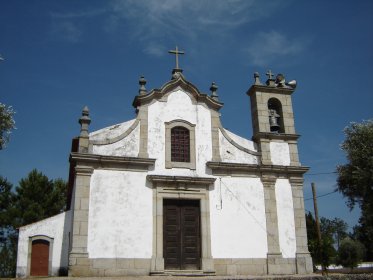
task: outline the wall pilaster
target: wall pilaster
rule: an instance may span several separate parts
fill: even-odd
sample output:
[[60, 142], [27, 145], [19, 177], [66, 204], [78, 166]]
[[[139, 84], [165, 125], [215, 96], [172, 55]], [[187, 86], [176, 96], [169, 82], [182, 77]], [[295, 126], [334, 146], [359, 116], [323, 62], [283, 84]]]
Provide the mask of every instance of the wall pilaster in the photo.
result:
[[75, 183], [73, 195], [72, 237], [71, 240], [71, 249], [69, 255], [69, 275], [74, 276], [89, 275], [89, 264], [87, 248], [88, 234], [89, 201], [90, 193], [90, 184], [91, 176], [93, 172], [93, 167], [78, 165], [75, 168]]
[[277, 207], [275, 189], [276, 177], [267, 177], [263, 176], [262, 181], [264, 188], [265, 211], [266, 215], [267, 242], [268, 249], [267, 258], [267, 274], [281, 274], [279, 268], [279, 264], [281, 263], [282, 255], [280, 249], [278, 225]]
[[303, 189], [303, 181], [304, 181], [302, 177], [290, 177], [289, 181], [290, 181], [292, 188], [292, 195], [294, 211], [295, 228], [296, 238], [296, 266], [298, 274], [303, 274], [312, 273], [313, 269], [312, 263], [312, 259], [308, 250], [307, 235], [304, 204]]
[[143, 158], [148, 158], [148, 107], [146, 106], [142, 106], [138, 108], [140, 109], [139, 110], [137, 118], [138, 119], [140, 120], [140, 149], [138, 157]]

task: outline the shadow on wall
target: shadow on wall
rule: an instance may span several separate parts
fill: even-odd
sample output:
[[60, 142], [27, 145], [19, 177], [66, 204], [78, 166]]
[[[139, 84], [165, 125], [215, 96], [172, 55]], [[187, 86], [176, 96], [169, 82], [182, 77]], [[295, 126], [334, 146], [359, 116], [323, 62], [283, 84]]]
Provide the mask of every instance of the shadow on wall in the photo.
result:
[[58, 276], [68, 276], [69, 250], [70, 252], [71, 242], [71, 237], [72, 219], [71, 214], [72, 216], [72, 211], [70, 210], [65, 212], [65, 216], [63, 230], [62, 246], [61, 250], [60, 267], [58, 270]]

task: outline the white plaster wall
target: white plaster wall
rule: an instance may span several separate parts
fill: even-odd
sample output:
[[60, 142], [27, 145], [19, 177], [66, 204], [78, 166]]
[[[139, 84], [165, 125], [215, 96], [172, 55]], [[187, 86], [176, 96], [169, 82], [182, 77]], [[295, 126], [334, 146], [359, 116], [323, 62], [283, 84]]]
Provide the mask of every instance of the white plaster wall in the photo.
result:
[[[92, 154], [115, 156], [137, 157], [139, 152], [140, 126], [141, 125], [137, 125], [135, 129], [128, 135], [123, 139], [117, 142], [111, 144], [103, 145], [93, 145]], [[105, 130], [107, 138], [112, 139], [111, 130]], [[104, 137], [105, 133], [101, 133], [99, 137]]]
[[[168, 175], [193, 176], [205, 176], [206, 170], [206, 161], [211, 160], [212, 155], [211, 140], [211, 115], [209, 109], [201, 105], [192, 104], [191, 97], [181, 89], [179, 88], [168, 95], [167, 102], [163, 102], [157, 101], [149, 106], [148, 111], [148, 133], [149, 137], [148, 148], [149, 157], [157, 159], [154, 170], [149, 174]], [[181, 120], [185, 120], [195, 125], [196, 165], [196, 170], [179, 168], [165, 169], [165, 122], [169, 122], [175, 120]]]
[[279, 234], [280, 249], [284, 258], [295, 258], [296, 250], [296, 241], [295, 230], [294, 215], [292, 193], [291, 186], [288, 179], [277, 179], [275, 186], [276, 199], [278, 220]]
[[17, 259], [17, 272], [16, 270], [17, 277], [23, 277], [27, 276], [27, 272], [29, 248], [29, 238], [38, 235], [43, 235], [53, 239], [52, 266], [52, 275], [57, 276], [59, 268], [68, 266], [68, 259], [69, 237], [71, 222], [71, 211], [67, 211], [52, 217], [19, 228], [18, 250]]
[[217, 178], [214, 187], [210, 192], [211, 238], [212, 254], [213, 258], [266, 258], [268, 249], [267, 244], [266, 223], [263, 186], [259, 178], [222, 177], [220, 185], [220, 178]]
[[96, 131], [92, 132], [89, 134], [90, 140], [93, 140], [102, 141], [114, 138], [126, 132], [129, 127], [134, 123], [136, 119], [133, 119], [122, 123], [110, 126]]
[[88, 230], [88, 244], [87, 248], [90, 258], [150, 258], [152, 254], [152, 189], [146, 186], [146, 173], [140, 172], [101, 170], [95, 170], [91, 177], [90, 198], [90, 204]]
[[[219, 145], [221, 160], [224, 162], [246, 163], [249, 164], [257, 164], [258, 162], [257, 157], [239, 149], [229, 142], [229, 140], [222, 134], [219, 129]], [[243, 138], [230, 132], [225, 130], [229, 136], [234, 141], [238, 144], [244, 148], [254, 151], [254, 146], [253, 142]]]
[[274, 141], [270, 142], [270, 148], [271, 158], [272, 164], [277, 165], [289, 166], [290, 164], [290, 156], [289, 147], [288, 143], [282, 142], [272, 142]]

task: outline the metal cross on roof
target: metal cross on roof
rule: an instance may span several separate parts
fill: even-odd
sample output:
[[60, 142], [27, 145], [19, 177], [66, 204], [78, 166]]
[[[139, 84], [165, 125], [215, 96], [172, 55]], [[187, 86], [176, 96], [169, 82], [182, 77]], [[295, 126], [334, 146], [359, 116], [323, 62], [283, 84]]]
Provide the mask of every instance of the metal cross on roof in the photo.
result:
[[271, 71], [272, 70], [268, 70], [266, 74], [270, 80], [271, 80], [274, 75]]
[[177, 45], [175, 50], [170, 50], [169, 53], [174, 54], [175, 54], [176, 60], [176, 69], [179, 69], [178, 56], [180, 54], [184, 54], [184, 51], [179, 51]]

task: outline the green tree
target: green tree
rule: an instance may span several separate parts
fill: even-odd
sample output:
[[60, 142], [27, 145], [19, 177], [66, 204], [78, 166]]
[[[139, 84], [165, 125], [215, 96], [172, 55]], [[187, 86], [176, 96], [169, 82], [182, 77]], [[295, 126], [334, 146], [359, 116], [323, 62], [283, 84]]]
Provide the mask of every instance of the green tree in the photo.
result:
[[16, 243], [15, 241], [16, 231], [12, 225], [12, 207], [14, 199], [14, 195], [12, 192], [12, 184], [8, 182], [6, 178], [0, 176], [0, 277], [10, 277], [14, 276], [15, 272], [16, 260]]
[[12, 183], [8, 182], [6, 178], [0, 176], [0, 242], [1, 242], [4, 235], [4, 232], [6, 229], [11, 223], [11, 217], [9, 214], [9, 207], [11, 206], [13, 198], [12, 189]]
[[1, 232], [0, 253], [0, 277], [10, 277], [15, 276], [17, 245], [18, 236], [16, 228], [53, 216], [65, 210], [66, 204], [66, 195], [67, 185], [62, 179], [50, 180], [44, 175], [36, 170], [32, 170], [27, 177], [21, 179], [17, 188], [12, 193], [12, 185], [7, 180], [0, 176], [0, 228]]
[[15, 129], [15, 125], [14, 116], [15, 112], [11, 106], [8, 106], [0, 102], [0, 150], [2, 150], [6, 145], [9, 141], [9, 138], [12, 130]]
[[323, 265], [324, 267], [328, 267], [335, 259], [336, 255], [336, 251], [333, 245], [334, 241], [333, 237], [334, 231], [333, 224], [332, 220], [323, 217], [320, 219], [321, 245], [319, 242], [317, 233], [316, 222], [312, 214], [308, 213], [306, 216], [306, 221], [308, 241], [308, 246], [314, 265], [317, 264]]
[[359, 223], [361, 231], [365, 233], [359, 236], [359, 240], [363, 243], [366, 248], [366, 254], [367, 260], [373, 260], [373, 120], [369, 120], [361, 123], [351, 123], [344, 131], [346, 137], [344, 141], [341, 145], [342, 150], [346, 153], [347, 159], [347, 164], [337, 166], [338, 177], [337, 181], [338, 185], [338, 190], [348, 199], [347, 203], [350, 209], [353, 209], [356, 205], [360, 206], [361, 212]]
[[351, 268], [351, 272], [355, 266], [356, 268], [358, 264], [363, 259], [364, 251], [364, 247], [360, 242], [352, 240], [351, 238], [347, 237], [341, 241], [340, 247], [338, 251], [337, 264], [342, 266]]
[[28, 175], [28, 176], [20, 181], [15, 193], [13, 226], [18, 227], [32, 223], [60, 213], [64, 211], [66, 206], [66, 196], [67, 184], [61, 179], [53, 180], [49, 180], [48, 177], [34, 169]]

